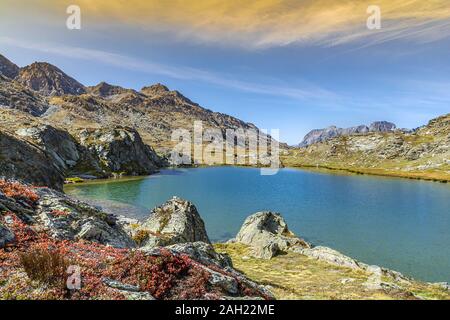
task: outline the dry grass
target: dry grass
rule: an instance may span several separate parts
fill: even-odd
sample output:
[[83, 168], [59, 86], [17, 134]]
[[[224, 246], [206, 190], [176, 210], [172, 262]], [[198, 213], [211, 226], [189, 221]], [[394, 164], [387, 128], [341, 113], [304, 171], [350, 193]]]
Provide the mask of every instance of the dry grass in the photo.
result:
[[364, 285], [370, 276], [365, 271], [336, 266], [328, 263], [309, 258], [300, 254], [292, 253], [276, 257], [270, 260], [265, 260], [250, 258], [250, 251], [248, 247], [238, 244], [215, 244], [216, 250], [230, 255], [236, 268], [244, 273], [253, 280], [259, 283], [271, 286], [273, 292], [278, 299], [290, 300], [294, 299], [331, 300], [355, 300], [368, 299], [381, 300], [404, 299], [416, 299], [420, 297], [432, 299], [450, 299], [450, 293], [437, 286], [414, 282], [409, 285], [394, 283], [401, 286], [401, 290], [370, 290]]
[[66, 271], [69, 265], [68, 261], [57, 251], [38, 249], [32, 249], [19, 255], [21, 268], [22, 267], [30, 280], [35, 281], [41, 284], [46, 285], [55, 286], [61, 288], [65, 287]]

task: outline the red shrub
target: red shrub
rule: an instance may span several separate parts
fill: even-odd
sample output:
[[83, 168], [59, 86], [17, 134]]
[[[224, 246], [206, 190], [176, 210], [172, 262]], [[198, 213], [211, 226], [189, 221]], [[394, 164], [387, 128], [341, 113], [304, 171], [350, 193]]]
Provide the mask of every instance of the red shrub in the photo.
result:
[[0, 191], [4, 193], [7, 196], [13, 198], [17, 200], [22, 200], [26, 202], [30, 205], [34, 204], [35, 202], [39, 200], [39, 196], [29, 187], [17, 182], [2, 180], [1, 178], [0, 183]]

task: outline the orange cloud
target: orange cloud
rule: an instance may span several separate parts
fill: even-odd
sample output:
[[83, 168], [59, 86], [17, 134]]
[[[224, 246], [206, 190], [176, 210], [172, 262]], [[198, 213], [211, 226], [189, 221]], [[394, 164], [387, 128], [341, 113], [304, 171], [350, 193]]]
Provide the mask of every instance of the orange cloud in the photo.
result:
[[[429, 41], [441, 39], [450, 35], [450, 8], [448, 0], [339, 0], [261, 0], [253, 1], [231, 0], [81, 0], [74, 1], [47, 0], [35, 0], [32, 5], [43, 7], [60, 12], [65, 2], [69, 4], [76, 3], [81, 7], [83, 15], [101, 23], [122, 23], [132, 25], [149, 30], [166, 31], [179, 38], [191, 40], [241, 46], [253, 48], [279, 46], [295, 43], [305, 43], [329, 45], [356, 41], [367, 38], [371, 39], [374, 43], [402, 38], [406, 38], [421, 41]], [[383, 26], [380, 31], [371, 31], [366, 28], [367, 6], [374, 4], [381, 6]]]

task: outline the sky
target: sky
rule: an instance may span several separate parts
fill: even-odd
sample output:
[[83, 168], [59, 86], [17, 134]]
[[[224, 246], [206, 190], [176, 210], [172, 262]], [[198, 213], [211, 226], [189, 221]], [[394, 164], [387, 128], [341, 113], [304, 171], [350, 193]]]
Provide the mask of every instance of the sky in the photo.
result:
[[[340, 0], [256, 0], [252, 1], [224, 0], [69, 0], [0, 0], [0, 53], [22, 67], [36, 61], [44, 61], [54, 64], [85, 85], [94, 85], [102, 81], [134, 89], [160, 82], [207, 108], [232, 115], [266, 129], [280, 129], [280, 141], [297, 145], [310, 130], [334, 125], [348, 127], [383, 120], [392, 121], [400, 127], [413, 128], [426, 124], [432, 118], [450, 112], [450, 0]], [[78, 5], [81, 10], [81, 30], [69, 30], [66, 26], [68, 5]], [[370, 15], [367, 10], [370, 5], [378, 5], [381, 11], [381, 30], [368, 30], [366, 22]]]

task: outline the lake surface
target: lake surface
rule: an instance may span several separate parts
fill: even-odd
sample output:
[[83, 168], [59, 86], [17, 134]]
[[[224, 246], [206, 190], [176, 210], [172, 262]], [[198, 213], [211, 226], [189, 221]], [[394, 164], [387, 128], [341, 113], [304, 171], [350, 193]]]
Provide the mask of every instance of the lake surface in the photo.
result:
[[144, 219], [152, 208], [163, 203], [175, 195], [191, 201], [196, 205], [206, 224], [208, 233], [212, 241], [226, 240], [235, 236], [246, 217], [255, 212], [268, 210], [281, 212], [292, 231], [316, 245], [329, 246], [361, 261], [390, 268], [422, 280], [431, 281], [450, 281], [450, 185], [429, 182], [377, 177], [318, 173], [293, 169], [283, 169], [275, 176], [261, 176], [259, 169], [245, 168], [219, 167], [212, 168], [164, 170], [159, 174], [147, 178], [82, 184], [65, 188], [68, 194], [84, 199], [89, 199], [114, 212]]

